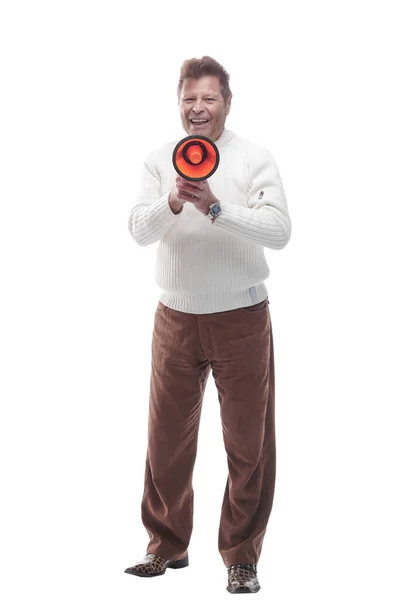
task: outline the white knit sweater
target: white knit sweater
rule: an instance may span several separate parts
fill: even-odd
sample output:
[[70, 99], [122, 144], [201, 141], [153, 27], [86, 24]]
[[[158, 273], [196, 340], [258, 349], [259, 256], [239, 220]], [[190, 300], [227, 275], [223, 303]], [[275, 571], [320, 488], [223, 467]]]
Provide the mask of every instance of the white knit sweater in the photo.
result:
[[143, 247], [158, 242], [155, 277], [156, 283], [162, 290], [159, 300], [167, 306], [178, 311], [197, 314], [220, 312], [253, 305], [269, 296], [264, 281], [269, 277], [269, 269], [264, 254], [264, 247], [277, 250], [285, 247], [291, 236], [291, 222], [288, 212], [287, 203], [279, 172], [272, 156], [269, 151], [237, 136], [225, 128], [216, 143], [220, 154], [220, 161], [217, 170], [208, 180], [211, 190], [221, 205], [221, 213], [213, 222], [187, 201], [179, 214], [174, 214], [169, 206], [168, 197], [177, 175], [172, 163], [173, 151], [179, 140], [168, 143], [149, 154], [145, 160], [141, 193], [129, 215], [129, 231], [135, 241]]

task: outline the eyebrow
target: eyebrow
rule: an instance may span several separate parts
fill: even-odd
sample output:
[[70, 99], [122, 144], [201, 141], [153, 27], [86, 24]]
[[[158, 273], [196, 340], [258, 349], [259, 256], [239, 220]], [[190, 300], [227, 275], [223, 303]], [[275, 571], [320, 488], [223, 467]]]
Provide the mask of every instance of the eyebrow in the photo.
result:
[[[216, 93], [212, 92], [208, 93], [203, 94], [204, 97], [212, 97], [217, 98], [218, 95]], [[184, 97], [185, 99], [195, 97], [195, 94], [185, 94]]]

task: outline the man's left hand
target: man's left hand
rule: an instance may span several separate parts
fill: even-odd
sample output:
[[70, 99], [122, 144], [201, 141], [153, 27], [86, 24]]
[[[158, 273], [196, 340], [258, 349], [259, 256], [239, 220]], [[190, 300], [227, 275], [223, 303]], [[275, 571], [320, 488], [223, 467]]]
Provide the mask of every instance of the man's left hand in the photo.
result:
[[216, 202], [216, 198], [213, 194], [208, 184], [207, 180], [199, 181], [191, 181], [180, 177], [180, 182], [177, 177], [176, 187], [185, 196], [187, 201], [193, 204], [195, 208], [205, 215], [209, 214], [209, 208], [212, 203]]

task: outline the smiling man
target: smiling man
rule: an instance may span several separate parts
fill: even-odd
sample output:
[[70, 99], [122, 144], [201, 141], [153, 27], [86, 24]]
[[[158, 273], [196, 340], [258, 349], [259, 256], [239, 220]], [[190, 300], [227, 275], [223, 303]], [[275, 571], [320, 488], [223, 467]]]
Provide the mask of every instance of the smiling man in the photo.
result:
[[230, 109], [232, 96], [226, 89], [222, 90], [219, 78], [216, 76], [203, 76], [198, 79], [193, 77], [182, 79], [178, 89], [180, 90], [179, 101], [181, 121], [184, 128], [190, 136], [198, 134], [203, 135], [215, 141], [219, 138], [224, 128], [225, 121]]
[[[269, 151], [240, 137], [224, 127], [232, 102], [228, 73], [215, 59], [205, 57], [187, 60], [182, 64], [177, 93], [182, 126], [187, 135], [204, 135], [216, 144], [220, 157], [218, 168], [206, 181], [189, 181], [176, 175], [172, 162], [173, 151], [179, 138], [151, 152], [144, 162], [142, 190], [129, 216], [129, 232], [137, 244], [145, 246], [158, 242], [156, 283], [162, 290], [154, 318], [147, 446], [141, 515], [143, 524], [150, 538], [145, 557], [124, 572], [144, 577], [162, 576], [168, 568], [178, 569], [189, 565], [188, 548], [192, 532], [194, 491], [192, 484], [203, 395], [211, 371], [217, 389], [228, 469], [219, 525], [218, 548], [228, 575], [227, 590], [232, 593], [256, 592], [260, 589], [257, 568], [273, 502], [276, 469], [274, 349], [268, 292], [264, 281], [270, 276], [263, 249], [279, 250], [286, 246], [291, 236], [291, 222], [281, 178], [274, 159]], [[212, 590], [212, 566], [207, 556], [203, 558], [207, 574], [204, 591]], [[216, 204], [221, 208], [216, 217], [210, 207]]]

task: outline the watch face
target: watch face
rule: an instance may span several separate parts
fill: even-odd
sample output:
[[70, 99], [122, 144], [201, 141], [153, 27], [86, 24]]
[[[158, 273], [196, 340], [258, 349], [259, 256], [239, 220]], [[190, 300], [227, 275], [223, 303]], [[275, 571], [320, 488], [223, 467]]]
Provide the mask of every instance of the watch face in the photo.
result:
[[219, 214], [220, 210], [221, 209], [217, 206], [214, 206], [212, 210], [215, 215]]

